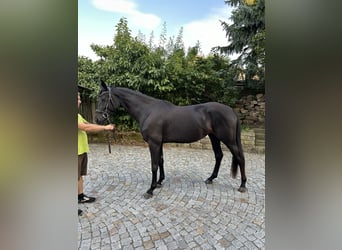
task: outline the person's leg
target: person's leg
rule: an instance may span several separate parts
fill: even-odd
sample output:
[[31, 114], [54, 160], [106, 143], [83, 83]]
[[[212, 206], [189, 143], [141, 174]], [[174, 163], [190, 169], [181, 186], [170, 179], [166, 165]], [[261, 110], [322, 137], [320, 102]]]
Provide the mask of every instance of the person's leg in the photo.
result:
[[83, 179], [81, 175], [78, 180], [78, 194], [82, 194], [83, 192]]
[[83, 193], [83, 177], [81, 176], [87, 175], [87, 166], [88, 160], [87, 153], [83, 153], [85, 154], [79, 155], [78, 159], [79, 169], [78, 190], [78, 203], [90, 203], [95, 201], [96, 199], [97, 198], [91, 197], [89, 197]]
[[83, 180], [82, 176], [84, 173], [85, 172], [86, 174], [87, 166], [87, 159], [86, 154], [80, 154], [82, 155], [78, 155], [78, 195], [79, 195], [83, 193]]
[[[81, 163], [82, 161], [79, 155], [78, 157], [78, 197], [82, 192], [83, 194], [83, 180], [81, 174]], [[78, 209], [78, 216], [81, 216], [83, 213], [84, 212], [80, 209]]]

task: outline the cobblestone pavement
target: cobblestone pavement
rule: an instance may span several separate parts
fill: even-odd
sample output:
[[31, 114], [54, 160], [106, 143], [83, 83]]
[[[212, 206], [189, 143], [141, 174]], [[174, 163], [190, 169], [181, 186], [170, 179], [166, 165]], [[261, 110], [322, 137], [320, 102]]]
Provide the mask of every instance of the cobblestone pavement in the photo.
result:
[[84, 176], [84, 188], [86, 194], [97, 197], [97, 201], [90, 204], [79, 204], [79, 208], [85, 212], [79, 217], [78, 230], [78, 249], [238, 249], [265, 249], [265, 155], [245, 153], [248, 192], [242, 193], [237, 191], [240, 184], [240, 173], [235, 180], [230, 177], [231, 154], [225, 150], [219, 174], [212, 184], [208, 185], [204, 182], [211, 174], [214, 164], [214, 156], [212, 150], [205, 150], [164, 146], [164, 160], [165, 178], [162, 188], [155, 189], [153, 198], [146, 200], [143, 195], [151, 185], [150, 156], [148, 147], [112, 145], [112, 154], [108, 153], [107, 144], [90, 144], [88, 176]]

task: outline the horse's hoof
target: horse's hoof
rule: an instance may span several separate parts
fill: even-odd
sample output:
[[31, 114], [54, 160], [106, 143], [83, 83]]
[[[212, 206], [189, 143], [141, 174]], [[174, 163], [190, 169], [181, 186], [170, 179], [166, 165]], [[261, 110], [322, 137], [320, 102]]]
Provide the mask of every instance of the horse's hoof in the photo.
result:
[[162, 184], [161, 183], [157, 183], [156, 189], [157, 188], [161, 188], [162, 186]]
[[239, 187], [238, 191], [242, 193], [243, 193], [247, 191], [247, 188], [245, 187]]
[[212, 184], [214, 182], [212, 180], [208, 179], [204, 182], [207, 184]]
[[149, 199], [153, 197], [153, 195], [148, 193], [146, 193], [142, 196], [146, 199]]

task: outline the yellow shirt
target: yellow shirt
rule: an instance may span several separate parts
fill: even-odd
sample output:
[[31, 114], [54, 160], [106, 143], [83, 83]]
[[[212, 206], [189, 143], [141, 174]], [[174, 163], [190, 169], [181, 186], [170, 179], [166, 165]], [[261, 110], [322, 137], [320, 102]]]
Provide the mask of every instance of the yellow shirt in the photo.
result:
[[[89, 148], [88, 141], [87, 133], [85, 131], [78, 129], [78, 155], [89, 152]], [[78, 123], [87, 123], [87, 122], [79, 113], [78, 116]]]

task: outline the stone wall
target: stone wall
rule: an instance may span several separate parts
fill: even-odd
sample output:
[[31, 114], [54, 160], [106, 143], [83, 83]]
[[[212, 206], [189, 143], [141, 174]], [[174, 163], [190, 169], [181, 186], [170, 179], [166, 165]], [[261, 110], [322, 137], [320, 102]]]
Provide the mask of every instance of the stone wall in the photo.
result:
[[[108, 135], [112, 145], [113, 144], [138, 145], [148, 146], [147, 144], [142, 138], [141, 134], [137, 132], [128, 132], [116, 133], [115, 139], [112, 134], [109, 134], [105, 132], [102, 132], [97, 134], [89, 134], [88, 137], [90, 143], [108, 143]], [[241, 134], [241, 141], [245, 152], [250, 152], [263, 153], [259, 150], [255, 147], [255, 134], [254, 130], [244, 130]], [[168, 143], [164, 146], [179, 147], [184, 147], [200, 149], [212, 149], [209, 137], [207, 135], [206, 137], [196, 142], [192, 143]], [[222, 148], [225, 152], [228, 150], [226, 146], [222, 144]]]
[[[238, 101], [234, 107], [234, 109], [238, 114], [242, 124], [250, 128], [265, 128], [265, 94], [258, 94], [256, 95], [249, 95], [242, 98]], [[137, 132], [120, 132], [115, 133], [115, 139], [112, 133], [102, 132], [102, 133], [88, 134], [89, 142], [92, 143], [108, 143], [108, 137], [112, 144], [139, 145], [147, 146], [147, 143], [143, 141], [141, 134]], [[251, 129], [241, 131], [241, 136], [242, 144], [245, 152], [249, 152], [264, 153], [265, 150], [265, 146], [256, 145], [256, 135], [255, 130]], [[183, 144], [172, 143], [166, 144], [166, 146], [185, 147], [204, 149], [211, 149], [211, 144], [208, 136], [201, 140], [193, 143]], [[229, 150], [223, 144], [222, 149], [225, 150]]]
[[249, 127], [264, 127], [265, 125], [265, 95], [263, 94], [259, 94], [255, 95], [249, 95], [244, 97], [237, 101], [234, 107], [234, 109], [238, 114], [240, 118], [241, 122], [241, 124], [246, 126]]

